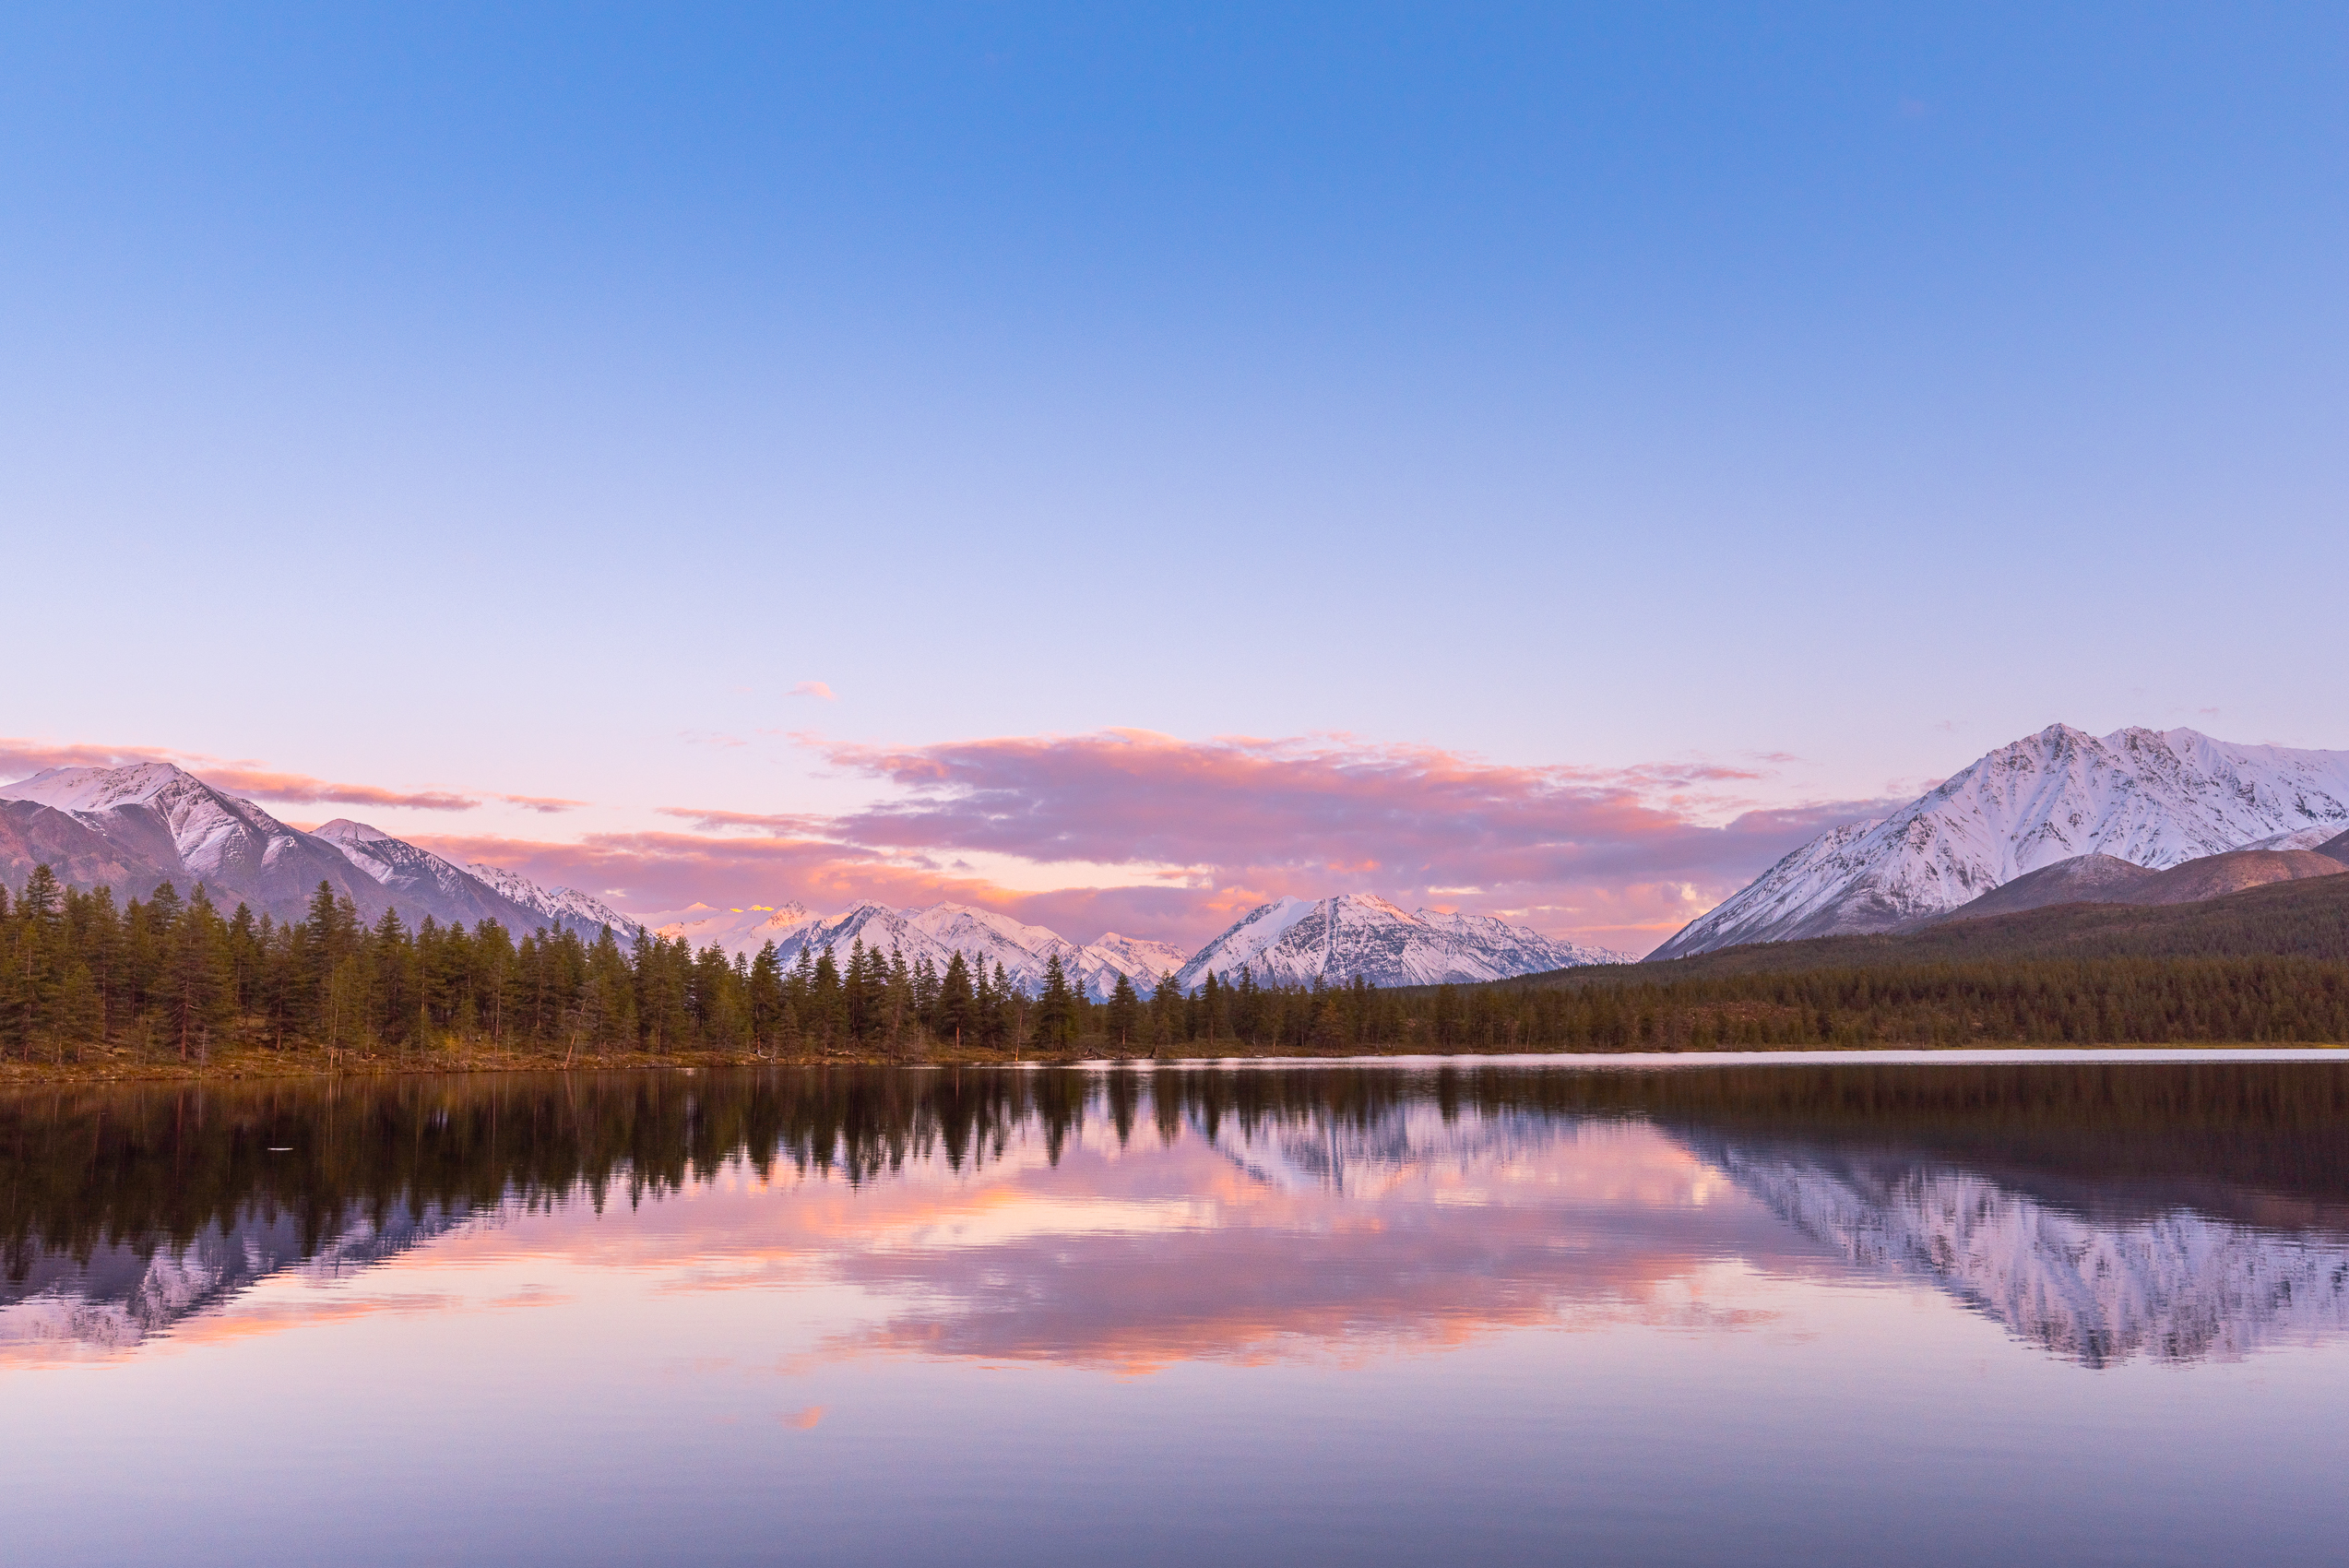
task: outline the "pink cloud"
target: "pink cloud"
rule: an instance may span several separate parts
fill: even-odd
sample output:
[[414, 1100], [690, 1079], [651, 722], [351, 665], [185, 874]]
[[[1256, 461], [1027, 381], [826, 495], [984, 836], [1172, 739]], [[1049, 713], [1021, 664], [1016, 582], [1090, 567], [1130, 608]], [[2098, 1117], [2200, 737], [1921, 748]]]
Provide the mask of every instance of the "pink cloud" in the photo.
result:
[[[1135, 730], [1005, 738], [892, 749], [793, 735], [838, 767], [896, 787], [895, 799], [844, 816], [663, 806], [689, 830], [591, 834], [573, 842], [461, 833], [418, 839], [450, 859], [503, 865], [545, 883], [585, 887], [632, 911], [797, 899], [826, 911], [865, 899], [899, 906], [949, 899], [995, 909], [1086, 940], [1107, 929], [1195, 944], [1271, 897], [1372, 891], [1403, 905], [1489, 913], [1559, 935], [1643, 952], [1822, 827], [1883, 810], [1887, 802], [1840, 802], [1768, 808], [1740, 798], [1763, 777], [1751, 767], [1697, 763], [1602, 768], [1502, 766], [1433, 747], [1369, 743], [1343, 736], [1188, 741]], [[172, 760], [227, 790], [273, 802], [462, 811], [492, 799], [550, 814], [585, 803], [563, 798], [350, 784], [166, 750], [0, 741], [0, 765], [11, 778], [49, 766]], [[1128, 867], [1128, 885], [1073, 887], [1040, 893], [1005, 887], [963, 862], [979, 854], [1039, 864]]]
[[677, 909], [697, 902], [718, 905], [799, 900], [829, 911], [866, 899], [896, 907], [948, 900], [1007, 909], [1019, 898], [987, 879], [944, 873], [928, 865], [866, 848], [817, 838], [644, 832], [592, 834], [575, 841], [534, 840], [487, 835], [419, 835], [412, 842], [459, 863], [485, 862], [516, 871], [545, 885], [578, 886], [635, 913]]
[[558, 797], [545, 797], [502, 793], [494, 798], [542, 814], [552, 814], [581, 808], [591, 802]]
[[1342, 738], [1186, 742], [1141, 731], [984, 740], [901, 750], [834, 743], [822, 748], [835, 764], [901, 786], [906, 797], [836, 821], [833, 833], [847, 841], [906, 851], [991, 851], [1032, 861], [1184, 867], [1195, 885], [1305, 894], [1357, 886], [1402, 900], [1443, 901], [1490, 912], [1538, 909], [1537, 927], [1591, 929], [1580, 917], [1596, 899], [1619, 917], [1643, 904], [1631, 927], [1677, 919], [1691, 885], [1715, 897], [1829, 824], [1876, 809], [1873, 802], [1744, 811], [1714, 826], [1726, 790], [1754, 782], [1752, 770], [1708, 764], [1653, 765], [1619, 769], [1505, 766], [1430, 747], [1368, 744]]
[[837, 701], [836, 695], [826, 683], [820, 681], [805, 681], [793, 684], [789, 695], [809, 696], [826, 701]]
[[[900, 786], [904, 798], [840, 817], [663, 807], [698, 832], [594, 836], [575, 845], [472, 839], [467, 856], [604, 892], [640, 909], [755, 899], [831, 909], [862, 898], [901, 906], [945, 897], [995, 909], [1086, 939], [1106, 929], [1195, 944], [1269, 897], [1363, 889], [1405, 904], [1494, 914], [1554, 933], [1642, 952], [1824, 826], [1882, 809], [1880, 802], [1735, 810], [1716, 826], [1726, 792], [1756, 781], [1752, 770], [1702, 763], [1603, 769], [1499, 766], [1433, 748], [1366, 744], [1343, 738], [1187, 742], [1136, 731], [1086, 735], [1006, 738], [893, 750], [801, 738], [840, 766]], [[955, 857], [978, 851], [1038, 863], [1087, 862], [1147, 869], [1140, 885], [1076, 887], [1040, 893], [1010, 889], [958, 868]]]
[[703, 831], [712, 833], [739, 829], [751, 829], [804, 835], [819, 835], [828, 827], [830, 819], [818, 815], [786, 814], [753, 814], [697, 808], [656, 807], [656, 814], [687, 820]]
[[480, 802], [478, 797], [442, 790], [399, 790], [371, 785], [329, 781], [301, 774], [269, 770], [249, 762], [232, 762], [164, 748], [45, 743], [18, 739], [0, 739], [0, 771], [14, 778], [53, 767], [83, 766], [110, 767], [153, 762], [171, 763], [231, 793], [275, 802], [303, 803], [333, 803], [455, 812], [473, 809]]

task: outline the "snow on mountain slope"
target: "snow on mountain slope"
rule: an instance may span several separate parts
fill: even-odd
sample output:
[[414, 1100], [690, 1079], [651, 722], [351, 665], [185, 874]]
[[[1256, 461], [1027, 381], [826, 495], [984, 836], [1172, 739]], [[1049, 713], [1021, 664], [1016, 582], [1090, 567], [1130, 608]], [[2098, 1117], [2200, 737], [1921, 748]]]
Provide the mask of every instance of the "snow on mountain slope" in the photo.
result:
[[1495, 917], [1459, 913], [1449, 914], [1420, 909], [1414, 917], [1454, 937], [1465, 951], [1475, 951], [1504, 975], [1536, 973], [1564, 968], [1631, 962], [1631, 956], [1617, 951], [1547, 937], [1527, 928], [1511, 926]]
[[570, 928], [589, 940], [599, 937], [603, 927], [609, 924], [617, 940], [624, 944], [632, 940], [640, 923], [587, 893], [565, 885], [547, 888], [516, 873], [481, 863], [473, 863], [462, 869], [498, 895], [535, 916], [537, 922]]
[[1087, 992], [1097, 1000], [1105, 1000], [1113, 992], [1117, 975], [1123, 973], [1139, 994], [1146, 999], [1154, 992], [1160, 980], [1179, 972], [1189, 957], [1187, 951], [1163, 942], [1125, 936], [1109, 932], [1082, 950], [1081, 966]]
[[771, 940], [786, 966], [795, 963], [802, 947], [819, 954], [829, 946], [843, 963], [856, 941], [884, 953], [897, 951], [910, 965], [926, 956], [942, 973], [955, 952], [963, 953], [967, 966], [986, 965], [990, 976], [1000, 964], [1009, 983], [1031, 996], [1041, 987], [1050, 958], [1057, 953], [1071, 981], [1097, 1001], [1109, 999], [1121, 971], [1146, 996], [1160, 977], [1180, 968], [1187, 955], [1170, 944], [1106, 933], [1097, 944], [1081, 947], [1045, 927], [1026, 924], [1002, 914], [953, 903], [901, 910], [867, 903], [822, 920], [795, 904], [720, 909], [699, 905], [647, 918], [652, 928], [666, 938], [682, 937], [697, 948], [714, 943], [730, 954], [753, 955]]
[[885, 953], [897, 951], [909, 965], [925, 956], [942, 973], [956, 952], [962, 954], [967, 966], [984, 965], [991, 976], [1000, 965], [1010, 986], [1030, 996], [1041, 991], [1050, 959], [1057, 954], [1070, 980], [1100, 1000], [1114, 987], [1114, 976], [1101, 961], [1088, 963], [1085, 950], [1044, 927], [1028, 925], [994, 912], [947, 902], [922, 909], [896, 910], [871, 904], [860, 905], [840, 915], [803, 926], [777, 947], [786, 963], [795, 962], [801, 946], [816, 952], [831, 947], [837, 960], [845, 960], [855, 941]]
[[845, 965], [856, 944], [885, 954], [896, 951], [909, 966], [926, 958], [943, 973], [952, 953], [911, 923], [908, 914], [875, 903], [859, 904], [836, 916], [809, 921], [792, 931], [787, 940], [777, 943], [778, 955], [787, 968], [796, 963], [802, 949], [816, 956], [831, 950], [836, 964]]
[[665, 940], [683, 939], [697, 951], [713, 944], [730, 955], [753, 956], [769, 940], [782, 945], [798, 928], [813, 922], [815, 918], [803, 905], [794, 902], [777, 906], [715, 907], [698, 903], [678, 909], [646, 915], [645, 926]]
[[362, 823], [338, 818], [316, 829], [314, 837], [334, 845], [360, 870], [383, 886], [403, 916], [412, 921], [427, 914], [445, 923], [472, 924], [490, 919], [520, 934], [549, 922], [546, 915], [504, 896], [480, 877], [442, 858]]
[[1265, 950], [1279, 942], [1292, 927], [1314, 912], [1317, 904], [1289, 895], [1251, 910], [1192, 958], [1177, 972], [1177, 985], [1187, 992], [1196, 989], [1211, 970], [1220, 979], [1245, 965], [1254, 967]]
[[592, 942], [607, 922], [623, 941], [632, 937], [635, 924], [584, 894], [569, 889], [547, 890], [516, 873], [489, 866], [462, 867], [372, 826], [348, 819], [337, 819], [320, 826], [313, 837], [337, 847], [353, 865], [383, 887], [401, 914], [412, 922], [427, 914], [445, 923], [472, 924], [493, 919], [517, 936], [545, 927], [567, 927]]
[[1880, 821], [1845, 825], [1795, 850], [1738, 894], [1685, 928], [1650, 958], [1682, 956], [1745, 943], [1904, 929], [1968, 902], [2027, 872], [2094, 852], [2156, 869], [2313, 828], [2349, 829], [2349, 752], [2303, 751], [2218, 742], [2189, 730], [2125, 729], [2100, 738], [2058, 724], [1989, 754], [1909, 805]]
[[113, 768], [82, 767], [51, 769], [0, 788], [0, 799], [31, 802], [62, 812], [132, 861], [161, 870], [185, 892], [201, 882], [223, 908], [240, 900], [280, 916], [299, 916], [321, 880], [352, 901], [370, 920], [386, 907], [387, 897], [374, 880], [357, 870], [338, 848], [280, 823], [251, 802], [229, 795], [170, 764], [153, 763]]
[[2269, 851], [2316, 850], [2344, 831], [2340, 826], [2332, 823], [2323, 823], [2317, 826], [2278, 834], [2241, 846], [2243, 849]]
[[901, 912], [909, 928], [929, 939], [938, 952], [965, 954], [967, 962], [985, 962], [991, 970], [1000, 963], [1013, 986], [1032, 995], [1041, 989], [1049, 958], [1057, 955], [1072, 983], [1078, 983], [1081, 956], [1078, 946], [1046, 928], [1025, 924], [1003, 915], [950, 902], [943, 902], [924, 909]]
[[1321, 975], [1333, 983], [1347, 983], [1358, 975], [1380, 986], [1474, 982], [1587, 964], [1625, 961], [1621, 956], [1560, 941], [1487, 917], [1444, 914], [1423, 909], [1412, 914], [1374, 895], [1349, 894], [1311, 902], [1288, 897], [1253, 910], [1189, 961], [1175, 978], [1185, 991], [1203, 983], [1208, 973], [1230, 980], [1244, 964], [1260, 983], [1305, 984]]

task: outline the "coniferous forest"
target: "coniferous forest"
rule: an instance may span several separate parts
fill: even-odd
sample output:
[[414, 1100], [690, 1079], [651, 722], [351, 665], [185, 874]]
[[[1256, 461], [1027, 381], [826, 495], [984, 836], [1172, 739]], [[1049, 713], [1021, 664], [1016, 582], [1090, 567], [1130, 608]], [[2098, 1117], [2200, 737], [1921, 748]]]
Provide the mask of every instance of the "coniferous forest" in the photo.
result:
[[1816, 967], [1745, 972], [1692, 965], [1615, 967], [1481, 986], [1378, 989], [1363, 982], [1265, 987], [1243, 971], [1185, 994], [1162, 979], [1145, 995], [1123, 981], [1107, 1003], [1091, 1002], [1054, 961], [1035, 997], [957, 955], [944, 969], [860, 946], [781, 961], [772, 944], [750, 958], [640, 932], [625, 945], [613, 935], [403, 922], [393, 913], [363, 925], [350, 903], [322, 885], [302, 921], [279, 921], [165, 885], [145, 901], [65, 888], [43, 866], [14, 895], [0, 887], [0, 1052], [21, 1063], [210, 1063], [219, 1051], [354, 1066], [457, 1064], [484, 1051], [564, 1061], [654, 1058], [941, 1060], [1402, 1051], [1602, 1051], [2001, 1043], [2315, 1042], [2349, 1040], [2349, 961], [2289, 953], [2143, 954], [2106, 951], [1994, 958], [1889, 949]]

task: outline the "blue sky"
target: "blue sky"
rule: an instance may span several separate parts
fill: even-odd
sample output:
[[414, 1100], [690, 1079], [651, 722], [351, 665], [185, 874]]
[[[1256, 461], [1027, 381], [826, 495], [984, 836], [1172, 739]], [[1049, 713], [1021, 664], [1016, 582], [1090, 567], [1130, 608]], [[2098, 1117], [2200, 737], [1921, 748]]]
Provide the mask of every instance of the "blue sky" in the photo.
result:
[[848, 809], [876, 787], [789, 736], [884, 747], [1137, 728], [1183, 739], [1342, 735], [1539, 768], [1711, 763], [1753, 772], [1732, 805], [1897, 794], [2045, 723], [2192, 725], [2232, 739], [2349, 746], [2335, 599], [2343, 572], [2347, 15], [2324, 6], [1821, 7], [13, 7], [0, 21], [0, 501], [14, 559], [7, 736], [177, 750], [330, 777], [583, 798], [582, 830], [641, 825], [661, 804], [769, 813]]

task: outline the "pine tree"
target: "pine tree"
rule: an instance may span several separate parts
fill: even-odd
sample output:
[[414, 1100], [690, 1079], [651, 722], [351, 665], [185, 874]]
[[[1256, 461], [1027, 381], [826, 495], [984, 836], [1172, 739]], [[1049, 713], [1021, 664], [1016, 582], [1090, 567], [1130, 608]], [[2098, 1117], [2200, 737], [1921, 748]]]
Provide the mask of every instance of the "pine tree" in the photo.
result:
[[30, 1062], [37, 1039], [55, 1027], [55, 1010], [63, 976], [64, 896], [51, 868], [45, 863], [36, 865], [18, 898], [15, 913], [13, 952], [7, 954], [13, 1019], [20, 1055]]
[[1035, 1038], [1039, 1050], [1062, 1050], [1074, 1045], [1078, 1038], [1079, 1012], [1057, 950], [1049, 955], [1042, 989], [1037, 1002]]
[[974, 1024], [977, 1014], [974, 990], [969, 970], [960, 951], [956, 950], [951, 956], [946, 970], [941, 980], [936, 1008], [936, 1032], [942, 1037], [951, 1035], [958, 1048], [962, 1045], [965, 1029]]
[[1138, 1031], [1141, 1016], [1141, 1004], [1130, 979], [1121, 971], [1117, 976], [1107, 1007], [1108, 1031], [1115, 1036], [1121, 1051], [1127, 1046], [1132, 1036]]
[[171, 1021], [177, 1038], [180, 1059], [187, 1061], [194, 1047], [208, 1053], [211, 1030], [232, 1017], [234, 1000], [233, 972], [226, 941], [226, 928], [200, 884], [184, 909], [180, 909], [169, 933], [170, 949]]
[[778, 1040], [785, 1004], [783, 972], [776, 944], [770, 940], [765, 943], [750, 966], [746, 984], [751, 1034], [754, 1051], [771, 1052]]
[[827, 946], [815, 961], [810, 981], [810, 1012], [811, 1027], [824, 1049], [829, 1050], [841, 1032], [845, 1022], [843, 1004], [842, 983], [832, 948]]
[[[1150, 1021], [1154, 1055], [1180, 1040], [1184, 998], [1175, 983], [1173, 975], [1169, 972], [1161, 976], [1152, 996]], [[1212, 971], [1205, 981], [1211, 992], [1216, 983]]]

